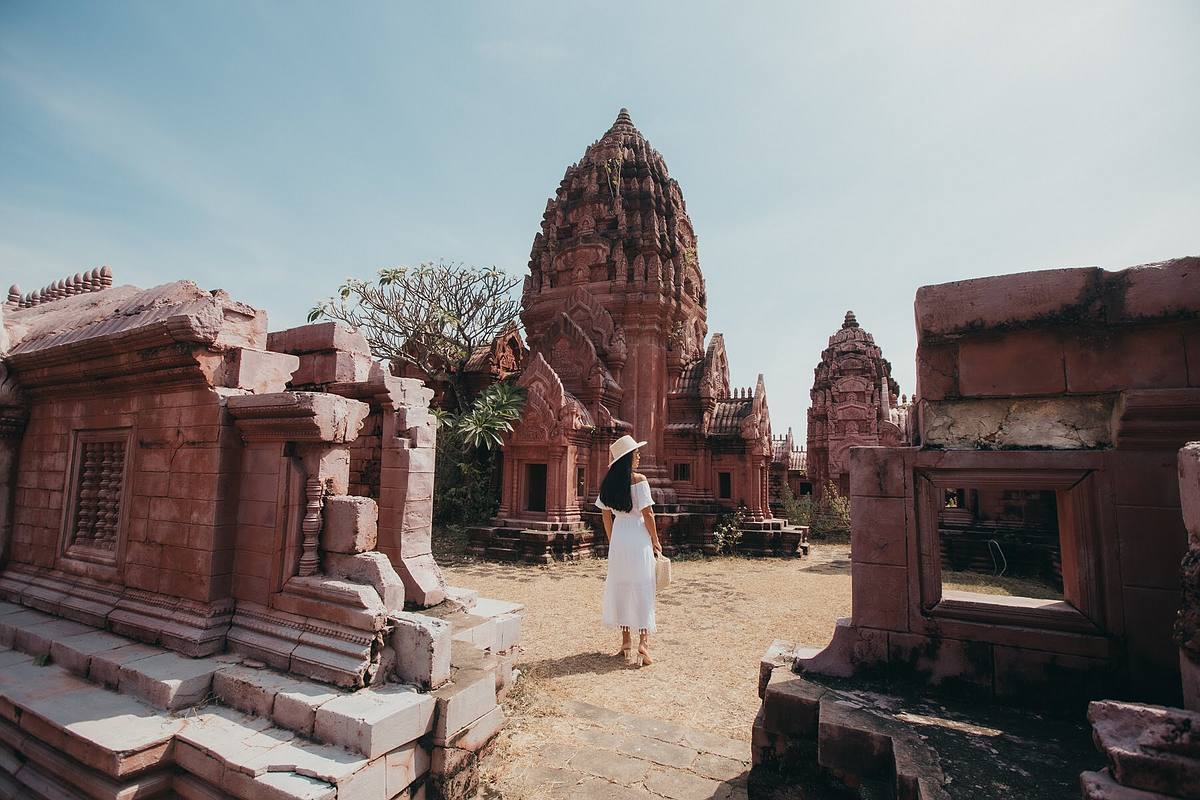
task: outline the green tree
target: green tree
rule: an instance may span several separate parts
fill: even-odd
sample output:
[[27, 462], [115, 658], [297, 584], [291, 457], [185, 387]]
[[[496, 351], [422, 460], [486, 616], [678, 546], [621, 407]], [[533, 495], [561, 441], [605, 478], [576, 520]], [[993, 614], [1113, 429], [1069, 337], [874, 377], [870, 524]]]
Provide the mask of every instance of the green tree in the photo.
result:
[[456, 524], [471, 524], [483, 522], [495, 514], [498, 500], [495, 483], [498, 475], [498, 453], [505, 434], [511, 432], [523, 409], [525, 401], [524, 391], [510, 382], [497, 382], [481, 391], [466, 410], [458, 414], [440, 410], [433, 412], [440, 422], [435, 470], [435, 515], [438, 522]]

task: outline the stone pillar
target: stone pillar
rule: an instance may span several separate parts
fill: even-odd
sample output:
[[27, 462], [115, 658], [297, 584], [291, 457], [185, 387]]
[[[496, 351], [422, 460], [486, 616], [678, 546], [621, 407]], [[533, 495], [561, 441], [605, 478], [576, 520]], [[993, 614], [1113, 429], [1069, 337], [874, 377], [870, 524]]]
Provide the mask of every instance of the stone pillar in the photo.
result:
[[1190, 442], [1178, 452], [1178, 464], [1181, 508], [1188, 537], [1188, 550], [1181, 563], [1182, 590], [1182, 602], [1175, 626], [1175, 638], [1180, 647], [1180, 661], [1183, 701], [1185, 708], [1191, 711], [1200, 711], [1200, 442]]

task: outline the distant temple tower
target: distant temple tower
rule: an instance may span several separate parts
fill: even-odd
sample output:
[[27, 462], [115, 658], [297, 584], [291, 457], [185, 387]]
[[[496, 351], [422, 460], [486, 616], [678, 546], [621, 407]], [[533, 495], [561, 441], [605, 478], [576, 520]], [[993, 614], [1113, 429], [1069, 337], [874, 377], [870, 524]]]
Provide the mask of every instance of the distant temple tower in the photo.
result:
[[768, 474], [772, 451], [769, 414], [762, 375], [754, 387], [731, 389], [723, 338], [717, 333], [707, 342], [706, 286], [699, 265], [695, 233], [678, 183], [672, 179], [662, 158], [635, 127], [624, 108], [610, 129], [567, 169], [554, 197], [549, 200], [533, 244], [524, 288], [522, 316], [530, 352], [518, 383], [528, 391], [524, 415], [505, 444], [500, 509], [493, 526], [474, 531], [475, 553], [541, 562], [591, 549], [583, 523], [608, 465], [608, 444], [626, 432], [646, 441], [639, 470], [650, 480], [661, 531], [674, 528], [663, 540], [668, 547], [694, 541], [712, 549], [711, 529], [719, 511], [742, 507], [748, 531], [747, 547], [781, 549], [782, 521], [769, 519]]
[[842, 326], [830, 339], [815, 370], [808, 419], [808, 437], [807, 472], [816, 492], [820, 493], [827, 482], [832, 482], [844, 496], [849, 494], [849, 448], [855, 446], [897, 446], [910, 442], [909, 417], [910, 403], [899, 394], [899, 386], [891, 375], [891, 365], [882, 355], [871, 334], [861, 328], [853, 312], [847, 311]]

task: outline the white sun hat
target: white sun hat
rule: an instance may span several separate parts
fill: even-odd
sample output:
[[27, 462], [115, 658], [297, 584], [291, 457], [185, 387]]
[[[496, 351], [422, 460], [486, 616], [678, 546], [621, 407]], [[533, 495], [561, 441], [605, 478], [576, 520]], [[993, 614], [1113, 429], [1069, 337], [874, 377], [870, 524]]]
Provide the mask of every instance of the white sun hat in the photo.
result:
[[610, 460], [608, 465], [611, 466], [618, 460], [629, 453], [647, 444], [646, 441], [637, 441], [628, 435], [624, 435], [610, 445]]

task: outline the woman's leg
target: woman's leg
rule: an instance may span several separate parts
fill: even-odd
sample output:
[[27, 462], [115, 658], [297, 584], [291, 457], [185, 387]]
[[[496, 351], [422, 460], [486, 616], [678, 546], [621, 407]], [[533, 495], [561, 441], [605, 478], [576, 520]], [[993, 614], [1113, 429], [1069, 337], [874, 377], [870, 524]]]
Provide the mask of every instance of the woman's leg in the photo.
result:
[[631, 633], [630, 628], [626, 626], [621, 626], [622, 639], [620, 651], [614, 654], [615, 657], [629, 657], [632, 645], [631, 642]]
[[640, 630], [638, 653], [638, 661], [639, 665], [648, 665], [654, 663], [649, 653], [649, 632], [645, 629]]

